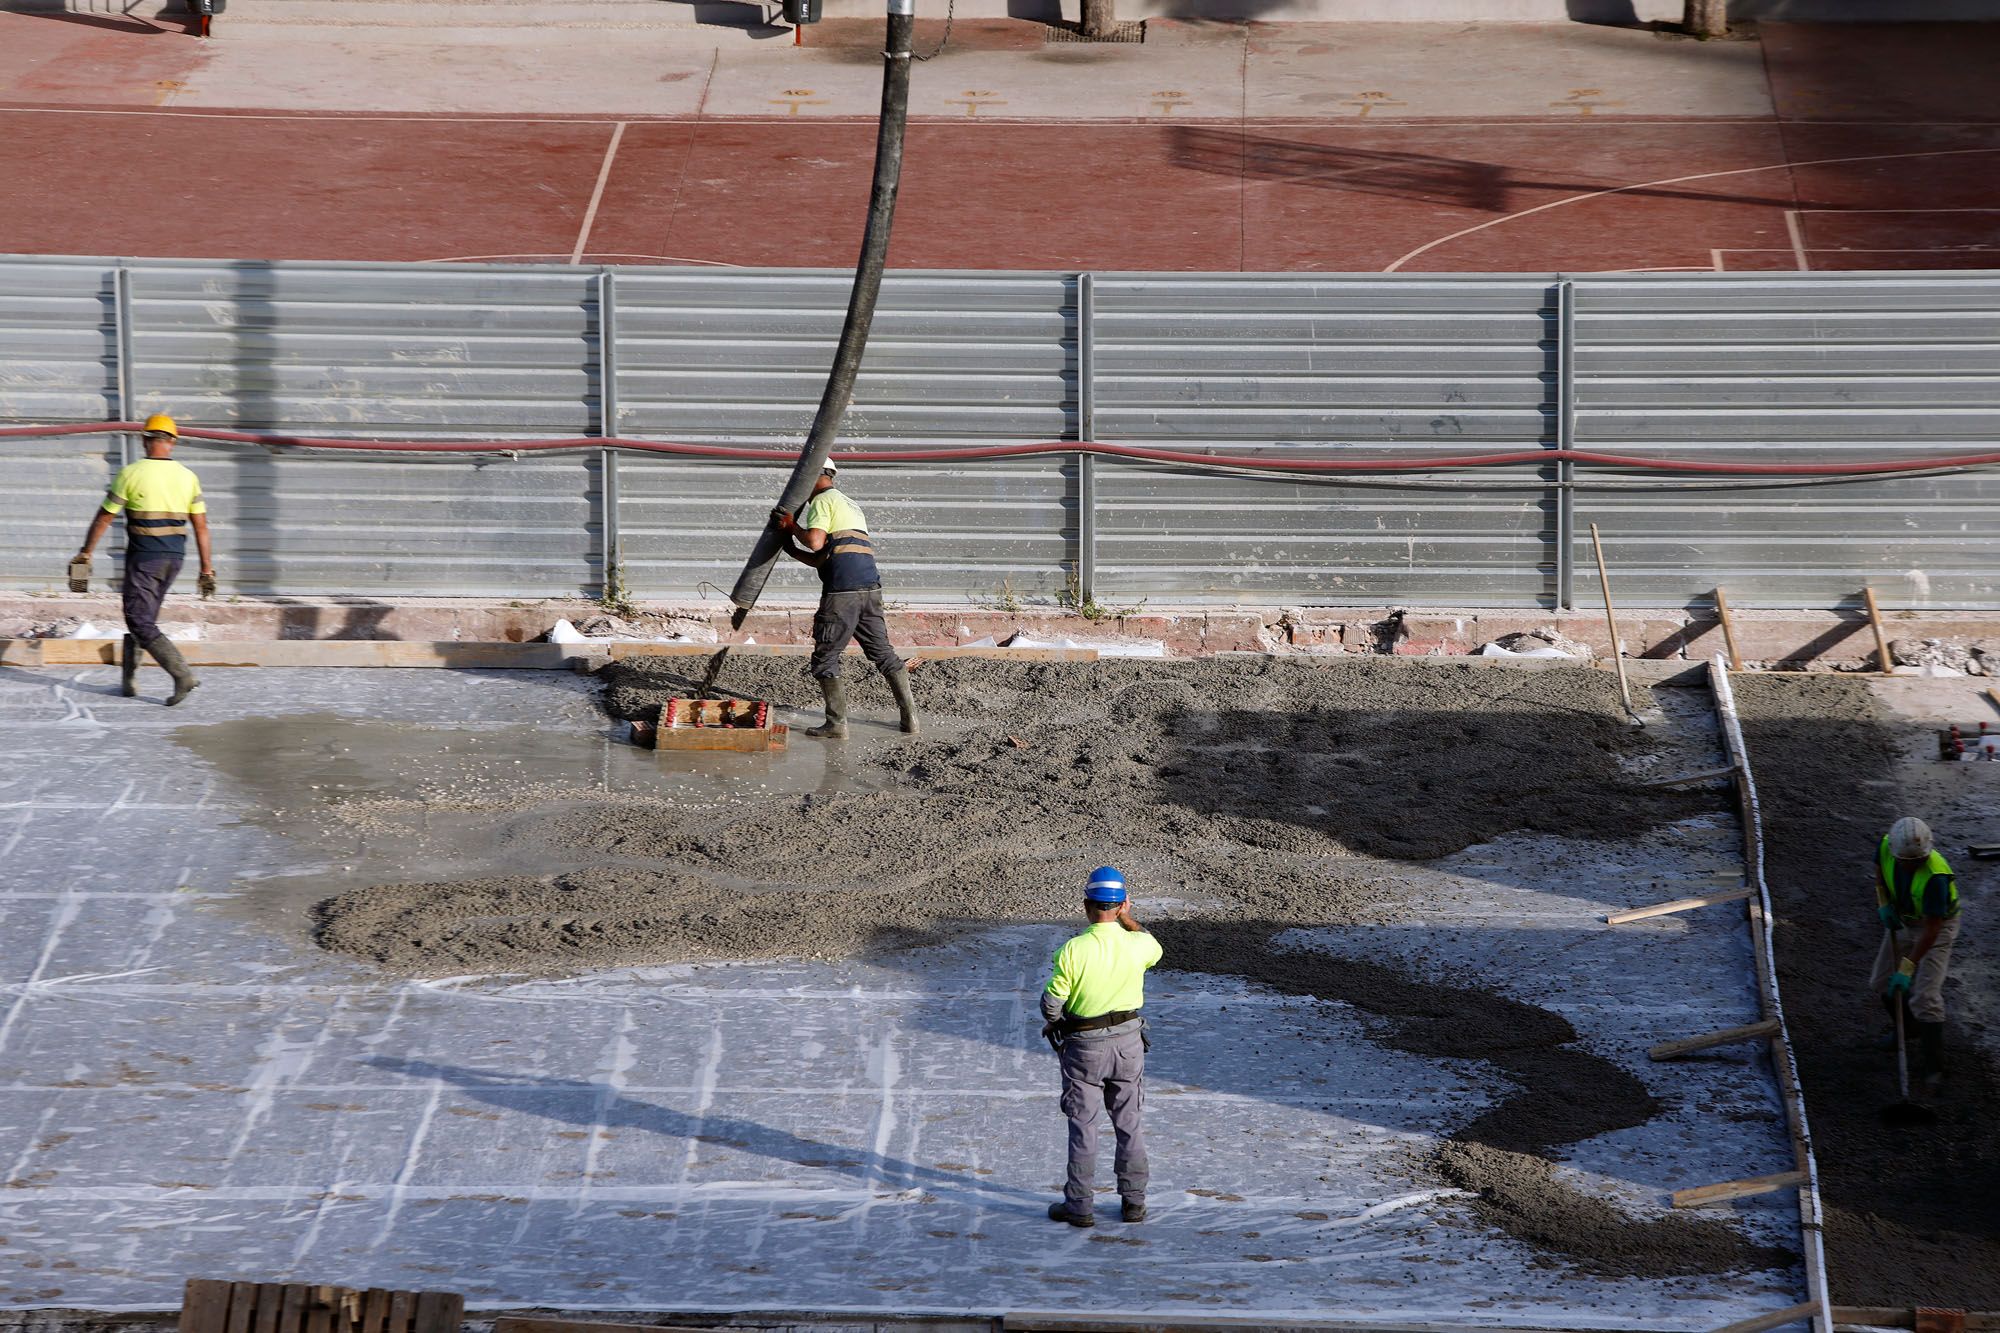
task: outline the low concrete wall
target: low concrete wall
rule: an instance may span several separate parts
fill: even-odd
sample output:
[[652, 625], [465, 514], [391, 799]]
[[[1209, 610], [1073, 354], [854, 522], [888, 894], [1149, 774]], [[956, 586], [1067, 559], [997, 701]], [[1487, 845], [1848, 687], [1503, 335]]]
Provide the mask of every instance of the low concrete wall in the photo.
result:
[[[1611, 643], [1602, 613], [1475, 609], [1386, 615], [1382, 608], [1147, 609], [1139, 614], [1093, 620], [1047, 607], [897, 610], [891, 605], [891, 631], [898, 644], [913, 647], [958, 645], [1022, 634], [1045, 641], [1161, 643], [1175, 657], [1245, 652], [1462, 656], [1508, 635], [1549, 629], [1606, 657]], [[561, 618], [580, 625], [606, 612], [589, 601], [542, 601], [293, 599], [200, 601], [175, 596], [162, 618], [170, 631], [197, 625], [208, 639], [315, 639], [510, 642], [537, 641]], [[1867, 620], [1860, 613], [1747, 610], [1733, 613], [1739, 649], [1747, 665], [1852, 669], [1870, 664], [1876, 648]], [[635, 622], [637, 635], [677, 634], [702, 643], [809, 644], [812, 606], [773, 604], [758, 611], [741, 633], [730, 629], [728, 611], [710, 606], [647, 606]], [[1648, 611], [1619, 615], [1619, 634], [1626, 657], [1653, 660], [1705, 660], [1725, 650], [1720, 625], [1709, 613]], [[118, 604], [111, 596], [0, 596], [0, 638], [33, 637], [53, 626], [89, 621], [110, 635], [123, 629]], [[1909, 645], [1933, 639], [1958, 650], [1979, 649], [2000, 661], [2000, 613], [1890, 612], [1884, 613], [1890, 639]]]

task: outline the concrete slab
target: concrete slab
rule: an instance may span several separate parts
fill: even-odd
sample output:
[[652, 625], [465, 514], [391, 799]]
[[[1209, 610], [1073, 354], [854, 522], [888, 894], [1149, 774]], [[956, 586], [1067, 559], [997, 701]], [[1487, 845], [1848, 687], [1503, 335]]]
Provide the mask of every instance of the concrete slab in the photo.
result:
[[[318, 951], [299, 936], [295, 908], [336, 886], [394, 874], [424, 878], [507, 861], [487, 840], [450, 867], [389, 828], [328, 818], [329, 803], [422, 787], [445, 775], [483, 791], [518, 789], [509, 748], [564, 764], [562, 782], [624, 793], [667, 782], [650, 755], [611, 745], [582, 679], [557, 673], [216, 671], [175, 711], [112, 697], [112, 671], [3, 670], [0, 703], [9, 761], [1, 790], [0, 1121], [17, 1147], [1, 1202], [0, 1298], [17, 1305], [162, 1306], [187, 1272], [454, 1287], [482, 1306], [911, 1313], [1059, 1307], [1161, 1316], [1194, 1312], [1701, 1330], [1798, 1299], [1797, 1272], [1650, 1280], [1583, 1275], [1490, 1231], [1411, 1168], [1410, 1156], [1497, 1096], [1489, 1071], [1378, 1046], [1346, 1007], [1201, 974], [1164, 972], [1151, 987], [1155, 1214], [1142, 1230], [1058, 1231], [1039, 1215], [1060, 1170], [1051, 1065], [1027, 1015], [1059, 923], [1012, 925], [947, 946], [868, 962], [631, 968], [558, 980], [391, 979]], [[1688, 819], [1635, 844], [1505, 838], [1409, 871], [1385, 892], [1382, 920], [1294, 939], [1481, 983], [1558, 1011], [1588, 1047], [1641, 1078], [1668, 1108], [1650, 1123], [1577, 1146], [1564, 1178], [1645, 1211], [1671, 1187], [1778, 1170], [1789, 1158], [1769, 1071], [1752, 1052], [1654, 1067], [1642, 1051], [1661, 1036], [1746, 1021], [1755, 1005], [1742, 916], [1717, 910], [1610, 931], [1596, 917], [1675, 880], [1737, 872], [1734, 825], [1719, 814]], [[244, 715], [276, 717], [302, 748], [245, 784], [210, 771], [174, 734]], [[1693, 760], [1713, 756], [1703, 696], [1689, 695], [1653, 719]], [[1781, 1196], [1734, 1208], [1753, 1239], [1796, 1246], [1796, 1218]], [[711, 770], [706, 782], [824, 783], [826, 754], [803, 748], [752, 778]], [[297, 789], [278, 775], [321, 753], [326, 782]], [[407, 743], [373, 746], [388, 723]]]
[[1764, 117], [1773, 111], [1756, 42], [1694, 42], [1672, 39], [1643, 29], [1581, 24], [1258, 23], [1251, 25], [1243, 108], [1248, 118], [1392, 120], [1433, 117], [1480, 119], [1519, 117], [1589, 120], [1610, 116]]

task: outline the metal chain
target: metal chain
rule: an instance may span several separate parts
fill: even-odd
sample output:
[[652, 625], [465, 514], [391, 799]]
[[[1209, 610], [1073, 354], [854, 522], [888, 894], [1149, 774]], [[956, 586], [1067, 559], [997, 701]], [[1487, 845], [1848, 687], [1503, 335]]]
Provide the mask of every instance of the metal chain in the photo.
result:
[[947, 20], [943, 34], [937, 47], [927, 55], [912, 55], [916, 61], [929, 61], [943, 52], [950, 39], [955, 11], [955, 0], [948, 0]]

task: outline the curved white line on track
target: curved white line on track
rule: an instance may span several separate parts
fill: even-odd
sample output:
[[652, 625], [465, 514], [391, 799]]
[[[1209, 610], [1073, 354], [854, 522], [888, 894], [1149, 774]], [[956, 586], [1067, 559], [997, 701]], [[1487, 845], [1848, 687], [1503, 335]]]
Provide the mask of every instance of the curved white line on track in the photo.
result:
[[1866, 162], [1926, 158], [2000, 152], [2000, 145], [1988, 147], [1870, 155], [1778, 163], [1762, 166], [1696, 174], [1630, 184], [1567, 197], [1474, 225], [1435, 239], [1408, 252], [1384, 268], [1382, 272], [1397, 272], [1412, 259], [1458, 239], [1500, 225], [1562, 207], [1625, 192], [1766, 171]]

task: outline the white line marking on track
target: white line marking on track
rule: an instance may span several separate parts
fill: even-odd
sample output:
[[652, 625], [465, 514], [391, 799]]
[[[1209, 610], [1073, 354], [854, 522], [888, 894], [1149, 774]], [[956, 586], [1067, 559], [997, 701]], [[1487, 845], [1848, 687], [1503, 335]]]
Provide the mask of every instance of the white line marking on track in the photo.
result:
[[614, 127], [569, 261], [573, 265], [580, 264], [596, 217], [627, 122], [620, 121]]
[[2000, 153], [2000, 145], [1976, 148], [1871, 155], [1773, 163], [1761, 166], [1695, 174], [1634, 183], [1571, 196], [1480, 223], [1435, 239], [1408, 252], [1384, 268], [1382, 272], [1397, 272], [1408, 262], [1432, 250], [1464, 237], [1510, 222], [1566, 206], [1612, 195], [1652, 188], [1767, 171], [1867, 162]]
[[1806, 244], [1803, 236], [1799, 210], [1794, 208], [1785, 210], [1785, 218], [1787, 233], [1793, 253], [1797, 269], [1801, 271], [1810, 271], [1810, 264]]

